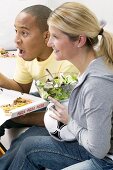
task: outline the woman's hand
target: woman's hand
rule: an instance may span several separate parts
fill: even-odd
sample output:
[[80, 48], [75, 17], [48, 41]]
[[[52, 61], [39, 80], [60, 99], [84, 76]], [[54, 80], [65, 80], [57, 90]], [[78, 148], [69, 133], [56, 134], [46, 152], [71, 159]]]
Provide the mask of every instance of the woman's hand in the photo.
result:
[[55, 114], [50, 114], [50, 118], [51, 116], [52, 118], [57, 120], [65, 124], [68, 124], [70, 118], [68, 114], [68, 108], [56, 100], [51, 97], [48, 97], [49, 100], [53, 102], [55, 107], [53, 109], [51, 106], [50, 110]]

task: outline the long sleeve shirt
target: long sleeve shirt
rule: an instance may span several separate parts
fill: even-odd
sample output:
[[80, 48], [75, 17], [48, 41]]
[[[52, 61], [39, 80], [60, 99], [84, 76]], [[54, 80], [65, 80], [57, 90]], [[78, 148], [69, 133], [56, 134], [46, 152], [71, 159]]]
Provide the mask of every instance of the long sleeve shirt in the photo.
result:
[[70, 140], [68, 139], [67, 139], [69, 135], [68, 136], [66, 132], [73, 135], [73, 140], [78, 140], [79, 144], [81, 145], [94, 156], [101, 159], [105, 157], [110, 150], [112, 152], [113, 148], [112, 141], [112, 123], [113, 101], [113, 68], [108, 67], [104, 61], [104, 57], [100, 57], [91, 62], [88, 67], [84, 73], [78, 80], [78, 82], [75, 87], [70, 97], [69, 104], [69, 114], [71, 118], [70, 121], [67, 126], [64, 126], [61, 131], [61, 137], [65, 140]]

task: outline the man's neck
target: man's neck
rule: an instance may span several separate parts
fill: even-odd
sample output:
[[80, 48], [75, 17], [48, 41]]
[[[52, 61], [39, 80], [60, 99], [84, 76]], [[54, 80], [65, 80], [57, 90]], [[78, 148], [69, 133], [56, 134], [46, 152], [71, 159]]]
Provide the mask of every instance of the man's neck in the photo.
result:
[[37, 57], [37, 61], [39, 61], [39, 62], [47, 60], [51, 54], [53, 50], [50, 48], [49, 48], [39, 56]]

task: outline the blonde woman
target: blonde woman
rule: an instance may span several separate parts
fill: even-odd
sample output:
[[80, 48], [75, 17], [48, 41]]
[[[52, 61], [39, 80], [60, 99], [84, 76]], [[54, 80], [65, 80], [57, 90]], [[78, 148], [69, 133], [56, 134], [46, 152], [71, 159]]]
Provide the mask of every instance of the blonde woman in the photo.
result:
[[[14, 159], [9, 165], [8, 169], [13, 170], [17, 169], [26, 170], [36, 169], [41, 170], [47, 167], [53, 170], [59, 170], [71, 165], [75, 166], [66, 169], [83, 170], [109, 170], [113, 169], [113, 164], [112, 155], [113, 151], [112, 138], [112, 123], [113, 101], [113, 36], [102, 27], [94, 14], [86, 7], [80, 3], [72, 2], [68, 2], [60, 6], [52, 12], [48, 20], [50, 36], [48, 46], [52, 47], [54, 51], [56, 60], [67, 60], [77, 67], [80, 73], [77, 83], [71, 95], [69, 102], [68, 109], [57, 101], [50, 97], [50, 100], [54, 103], [55, 107], [51, 109], [52, 113], [48, 116], [54, 120], [60, 121], [64, 125], [59, 131], [61, 136], [54, 136], [49, 130], [50, 136], [42, 136], [29, 137], [22, 142], [17, 152], [13, 157]], [[47, 128], [46, 121], [45, 124]]]

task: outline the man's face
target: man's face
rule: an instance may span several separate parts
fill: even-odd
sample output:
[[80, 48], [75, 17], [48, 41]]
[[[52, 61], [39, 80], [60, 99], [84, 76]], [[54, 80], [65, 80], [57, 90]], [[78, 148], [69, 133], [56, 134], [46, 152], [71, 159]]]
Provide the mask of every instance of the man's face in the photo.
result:
[[42, 33], [38, 27], [38, 24], [36, 22], [36, 18], [33, 16], [27, 13], [22, 12], [16, 17], [15, 22], [15, 28], [16, 34], [15, 41], [17, 48], [19, 52], [19, 54], [17, 54], [25, 60], [28, 61], [30, 61], [36, 58], [41, 58], [41, 56], [45, 49], [47, 45], [46, 45], [44, 37], [44, 33]]

